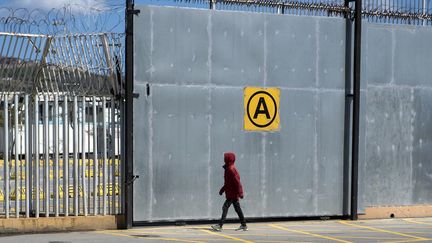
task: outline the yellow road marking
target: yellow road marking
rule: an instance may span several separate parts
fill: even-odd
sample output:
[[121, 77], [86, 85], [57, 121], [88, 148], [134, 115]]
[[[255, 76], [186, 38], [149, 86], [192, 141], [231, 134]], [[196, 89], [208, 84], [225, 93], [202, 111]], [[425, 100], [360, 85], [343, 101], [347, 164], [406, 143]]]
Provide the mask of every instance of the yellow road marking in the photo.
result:
[[130, 235], [126, 234], [122, 234], [109, 231], [94, 231], [97, 233], [102, 234], [106, 234], [115, 236], [119, 236], [133, 238], [137, 238]]
[[303, 234], [311, 236], [315, 236], [315, 237], [324, 239], [331, 240], [339, 242], [347, 243], [351, 243], [353, 242], [339, 239], [332, 237], [322, 235], [313, 233], [306, 232], [304, 231], [291, 229], [277, 225], [273, 224], [269, 224], [268, 226], [279, 229], [285, 231], [293, 232], [301, 234]]
[[242, 239], [227, 235], [221, 233], [217, 233], [213, 231], [210, 230], [200, 229], [200, 231], [205, 232], [209, 234], [218, 236], [233, 240], [242, 242], [247, 243], [252, 243], [253, 241], [244, 240]]
[[412, 239], [411, 240], [407, 240], [393, 241], [389, 241], [384, 243], [400, 243], [413, 242], [428, 241], [431, 239], [420, 240], [422, 239]]
[[430, 240], [426, 238], [424, 238], [402, 233], [394, 231], [386, 230], [378, 228], [361, 225], [349, 223], [344, 221], [339, 221], [340, 224], [348, 225], [348, 226], [360, 228], [367, 229], [371, 231], [379, 232], [381, 233], [385, 233], [402, 236], [419, 240]]
[[[159, 240], [172, 241], [179, 242], [196, 243], [205, 243], [204, 241], [190, 240], [174, 238], [156, 237], [145, 237], [145, 239], [154, 240]], [[138, 239], [136, 238], [141, 238], [142, 237], [126, 234], [115, 233], [110, 231], [96, 231], [96, 233], [112, 235], [116, 236], [120, 236], [125, 237]]]
[[[410, 219], [403, 219], [404, 221], [416, 224], [425, 225], [427, 225], [432, 226], [432, 223], [417, 221]], [[431, 227], [426, 227], [429, 228]]]
[[368, 239], [385, 240], [405, 240], [407, 239], [399, 238], [382, 237], [377, 237], [369, 236], [371, 237], [363, 236], [339, 236], [339, 238], [356, 239]]
[[149, 230], [170, 230], [177, 229], [175, 230], [182, 229], [208, 229], [208, 227], [202, 226], [168, 226], [166, 227], [145, 227], [130, 229], [127, 231], [132, 231]]
[[193, 234], [195, 236], [208, 236], [208, 234], [200, 234], [202, 233], [197, 234], [196, 232], [171, 232], [153, 231], [138, 231], [130, 229], [128, 232], [133, 233], [147, 234], [151, 235], [152, 234], [169, 235], [186, 235]]
[[[283, 241], [277, 240], [279, 241], [265, 240], [258, 240], [254, 242], [267, 243], [282, 243], [280, 242], [287, 243], [299, 243], [299, 241]], [[300, 242], [303, 243], [312, 243], [314, 242], [302, 241]]]

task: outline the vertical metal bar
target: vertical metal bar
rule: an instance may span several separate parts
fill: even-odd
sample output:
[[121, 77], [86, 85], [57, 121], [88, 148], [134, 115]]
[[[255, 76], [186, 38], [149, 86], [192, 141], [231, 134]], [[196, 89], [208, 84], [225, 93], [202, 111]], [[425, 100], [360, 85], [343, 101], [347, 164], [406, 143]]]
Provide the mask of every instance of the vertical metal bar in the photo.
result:
[[[134, 65], [133, 61], [134, 49], [133, 47], [134, 43], [133, 31], [134, 9], [134, 0], [127, 0], [126, 5], [126, 58], [125, 63], [126, 67], [125, 100], [126, 100], [125, 118], [124, 128], [125, 134], [125, 161], [121, 161], [125, 163], [125, 177], [121, 180], [127, 182], [132, 179], [133, 175], [133, 85]], [[125, 183], [125, 189], [123, 198], [125, 203], [125, 225], [119, 226], [123, 228], [131, 228], [133, 219], [133, 187], [132, 183]]]
[[[126, 109], [125, 106], [125, 102], [119, 100], [118, 104], [119, 108], [119, 115], [116, 117], [117, 121], [116, 127], [119, 132], [117, 132], [117, 138], [116, 147], [117, 145], [116, 154], [119, 157], [120, 163], [118, 167], [120, 171], [119, 170], [120, 177], [118, 181], [120, 184], [120, 190], [121, 196], [118, 197], [121, 201], [119, 207], [119, 211], [122, 215], [126, 213], [126, 200], [125, 196], [126, 192], [126, 186], [127, 186], [125, 182], [126, 178], [126, 150], [125, 146], [122, 145], [126, 143], [125, 141], [126, 135], [122, 129], [125, 129], [126, 123], [125, 119], [122, 114], [125, 114]], [[132, 173], [131, 178], [132, 180]]]
[[107, 121], [106, 102], [106, 97], [102, 97], [102, 112], [103, 117], [102, 121], [103, 127], [102, 125], [103, 138], [102, 143], [103, 169], [103, 215], [106, 215], [107, 211], [107, 175], [106, 177], [107, 171], [107, 124], [106, 126]]
[[107, 38], [107, 34], [101, 34], [100, 37], [102, 44], [107, 66], [109, 70], [109, 78], [110, 78], [114, 94], [115, 95], [119, 94], [118, 93], [118, 86], [116, 81], [115, 68], [114, 70], [113, 60], [111, 57], [109, 49], [110, 49]]
[[69, 189], [68, 191], [69, 185], [69, 129], [68, 102], [68, 96], [66, 95], [64, 96], [63, 111], [63, 203], [64, 213], [66, 217], [69, 216]]
[[111, 144], [110, 152], [111, 150], [111, 162], [112, 174], [111, 172], [112, 179], [111, 181], [113, 193], [112, 194], [112, 209], [111, 214], [115, 214], [117, 213], [116, 208], [116, 193], [115, 195], [117, 185], [116, 182], [116, 165], [115, 148], [116, 136], [115, 115], [115, 100], [113, 97], [111, 100], [111, 123], [110, 121], [111, 129], [111, 135], [110, 140]]
[[74, 194], [73, 193], [74, 199], [74, 215], [78, 217], [79, 211], [79, 206], [78, 208], [79, 198], [79, 194], [78, 189], [79, 185], [78, 176], [78, 142], [79, 144], [78, 137], [78, 131], [79, 133], [77, 117], [78, 115], [78, 111], [77, 96], [74, 96], [73, 103], [74, 101], [73, 127], [73, 150], [74, 168], [73, 172], [74, 180], [73, 190]]
[[362, 19], [361, 6], [362, 0], [356, 0], [355, 7], [355, 20], [354, 53], [354, 80], [353, 78], [354, 86], [353, 113], [352, 150], [352, 164], [351, 171], [352, 169], [351, 180], [351, 220], [358, 220], [357, 204], [358, 206], [358, 165], [359, 143], [359, 129], [360, 107], [360, 95], [361, 53], [361, 43]]
[[19, 218], [20, 208], [21, 193], [20, 192], [19, 181], [21, 177], [21, 173], [20, 175], [19, 170], [21, 163], [19, 153], [20, 153], [19, 148], [20, 141], [19, 140], [19, 117], [18, 113], [19, 99], [18, 94], [15, 94], [14, 97], [14, 135], [15, 143], [14, 141], [15, 151], [15, 214], [16, 218]]
[[[19, 65], [18, 62], [15, 62], [12, 67], [11, 69], [11, 79], [9, 80], [15, 80], [11, 82], [14, 82], [19, 83], [20, 79], [19, 81], [17, 74], [18, 74], [18, 71], [12, 71], [13, 70], [17, 70]], [[24, 48], [23, 49], [24, 43], [24, 38], [19, 36], [17, 36], [17, 38], [16, 43], [21, 42], [19, 47], [18, 48], [18, 52], [16, 56], [14, 57], [21, 58], [22, 58], [21, 55], [22, 52]], [[15, 49], [14, 52], [15, 54]]]
[[83, 96], [82, 101], [82, 123], [81, 128], [82, 126], [82, 180], [83, 200], [83, 206], [84, 216], [88, 216], [88, 206], [87, 189], [86, 172], [86, 168], [88, 168], [88, 176], [90, 176], [90, 166], [86, 167], [86, 145], [86, 134], [85, 130], [86, 120], [86, 98], [87, 97]]
[[[17, 80], [21, 80], [22, 82], [26, 82], [26, 80], [21, 78], [23, 70], [24, 71], [28, 72], [28, 65], [26, 64], [24, 64], [24, 68], [20, 68], [17, 72], [16, 77]], [[22, 57], [25, 61], [27, 56], [27, 55], [30, 45], [30, 41], [27, 41], [26, 44], [25, 48], [22, 49], [25, 49], [24, 53]], [[28, 38], [23, 39], [23, 43], [24, 41], [25, 40], [30, 39], [30, 37], [26, 37]]]
[[36, 200], [35, 201], [35, 218], [39, 218], [40, 204], [40, 174], [39, 167], [40, 163], [39, 148], [39, 99], [37, 95], [35, 95], [34, 108], [34, 139], [35, 161], [35, 192], [34, 190]]
[[97, 132], [97, 104], [96, 97], [93, 97], [93, 143], [94, 167], [93, 180], [94, 203], [93, 208], [94, 206], [94, 215], [98, 215], [99, 211], [99, 207], [98, 186], [99, 171], [98, 169], [99, 165], [98, 160], [98, 156], [97, 141], [98, 143], [97, 137], [98, 133]]
[[49, 217], [50, 211], [50, 167], [49, 146], [49, 106], [48, 101], [49, 97], [46, 93], [44, 96], [44, 136], [43, 140], [45, 157], [44, 166], [45, 166], [44, 175], [45, 190], [44, 191], [45, 205], [45, 209], [46, 217]]
[[54, 178], [55, 176], [54, 183], [54, 193], [55, 217], [59, 217], [59, 185], [60, 187], [59, 180], [59, 117], [58, 94], [55, 94], [54, 97], [54, 125], [53, 123], [54, 129], [54, 159], [55, 173]]
[[4, 97], [4, 138], [5, 142], [4, 155], [4, 164], [5, 176], [4, 174], [5, 182], [5, 213], [6, 218], [9, 218], [10, 208], [10, 191], [9, 178], [10, 174], [9, 169], [9, 126], [8, 101], [9, 97], [6, 93], [3, 97]]
[[29, 96], [27, 93], [24, 97], [24, 101], [25, 123], [25, 185], [26, 191], [25, 189], [26, 205], [25, 203], [26, 209], [26, 218], [30, 217], [30, 196], [33, 195], [29, 192], [31, 191], [29, 179], [30, 181], [30, 165], [31, 161], [30, 144], [30, 135], [31, 131], [29, 123]]
[[[349, 200], [350, 196], [349, 194], [350, 162], [350, 141], [351, 121], [352, 89], [351, 85], [352, 79], [352, 26], [353, 22], [349, 13], [345, 13], [346, 24], [345, 53], [345, 101], [344, 124], [344, 134], [343, 173], [343, 214], [346, 218], [349, 214]], [[349, 0], [345, 0], [344, 6], [349, 8]]]

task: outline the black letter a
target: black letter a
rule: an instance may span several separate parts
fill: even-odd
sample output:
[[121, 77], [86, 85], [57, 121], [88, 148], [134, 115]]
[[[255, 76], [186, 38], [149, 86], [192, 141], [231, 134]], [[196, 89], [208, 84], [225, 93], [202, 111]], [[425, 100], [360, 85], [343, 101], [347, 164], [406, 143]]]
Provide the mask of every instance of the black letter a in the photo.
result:
[[[264, 97], [260, 97], [256, 110], [254, 114], [254, 119], [256, 119], [257, 118], [259, 114], [265, 114], [267, 119], [270, 119], [270, 115], [268, 111], [267, 105], [266, 105]], [[261, 109], [261, 106], [263, 106], [263, 109]]]

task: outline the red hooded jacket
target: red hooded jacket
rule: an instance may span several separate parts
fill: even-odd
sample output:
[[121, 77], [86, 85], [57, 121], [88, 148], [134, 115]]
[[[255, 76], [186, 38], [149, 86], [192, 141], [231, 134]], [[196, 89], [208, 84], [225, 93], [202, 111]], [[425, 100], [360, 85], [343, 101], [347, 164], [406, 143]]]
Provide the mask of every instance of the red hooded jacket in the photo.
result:
[[239, 198], [243, 198], [243, 190], [242, 185], [240, 181], [240, 176], [234, 164], [235, 160], [235, 154], [230, 152], [224, 154], [224, 159], [225, 165], [223, 166], [225, 170], [224, 175], [224, 186], [220, 189], [219, 194], [222, 195], [224, 191], [226, 195], [227, 200], [238, 200]]

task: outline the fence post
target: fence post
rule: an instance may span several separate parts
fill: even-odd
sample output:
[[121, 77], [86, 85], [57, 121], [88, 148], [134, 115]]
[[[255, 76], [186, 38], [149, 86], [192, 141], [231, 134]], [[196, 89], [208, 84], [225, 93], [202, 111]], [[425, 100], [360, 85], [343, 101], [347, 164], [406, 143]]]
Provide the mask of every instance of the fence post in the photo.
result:
[[126, 5], [126, 56], [125, 60], [126, 70], [125, 79], [126, 77], [125, 90], [125, 96], [123, 102], [125, 102], [124, 123], [123, 129], [124, 133], [125, 155], [123, 178], [124, 188], [125, 190], [123, 199], [124, 201], [124, 205], [125, 223], [118, 228], [131, 228], [133, 220], [133, 177], [134, 179], [133, 170], [133, 90], [134, 82], [133, 78], [134, 72], [134, 61], [133, 57], [134, 51], [133, 45], [134, 45], [133, 33], [134, 25], [133, 21], [134, 19], [134, 15], [138, 15], [139, 11], [134, 9], [134, 0], [127, 0]]
[[[350, 12], [346, 12], [345, 15], [346, 26], [345, 53], [345, 100], [344, 123], [344, 141], [343, 164], [343, 216], [348, 217], [350, 213], [349, 211], [350, 209], [349, 201], [350, 195], [349, 196], [350, 180], [350, 141], [351, 135], [352, 103], [353, 99], [352, 90], [352, 23], [353, 24]], [[349, 11], [349, 0], [345, 0], [344, 5]]]
[[216, 0], [209, 0], [209, 2], [210, 6], [209, 6], [211, 10], [216, 10]]
[[351, 220], [358, 220], [358, 166], [359, 144], [359, 138], [360, 104], [360, 93], [361, 51], [362, 11], [362, 0], [356, 0], [355, 5], [355, 22], [354, 45], [354, 75], [353, 84], [354, 88], [353, 93], [354, 97], [353, 102], [353, 116], [352, 157], [352, 168], [351, 181]]

